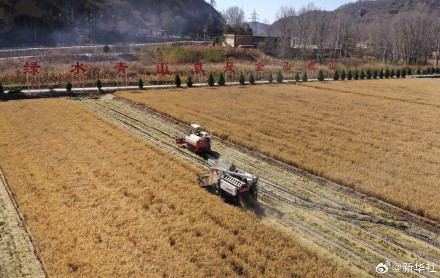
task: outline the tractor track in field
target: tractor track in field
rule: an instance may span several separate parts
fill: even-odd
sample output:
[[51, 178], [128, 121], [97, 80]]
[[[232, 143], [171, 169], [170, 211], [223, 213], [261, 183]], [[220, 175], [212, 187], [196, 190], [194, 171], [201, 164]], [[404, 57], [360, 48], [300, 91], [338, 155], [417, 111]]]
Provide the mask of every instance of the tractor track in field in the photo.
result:
[[[372, 205], [364, 198], [356, 198], [323, 185], [306, 179], [277, 166], [271, 165], [264, 161], [241, 152], [240, 148], [231, 148], [229, 143], [214, 137], [213, 149], [224, 159], [234, 162], [237, 166], [260, 176], [260, 195], [265, 202], [273, 205], [281, 211], [281, 216], [277, 217], [280, 222], [305, 236], [311, 241], [355, 265], [364, 271], [365, 275], [375, 275], [375, 265], [388, 260], [394, 264], [406, 262], [431, 262], [440, 263], [436, 258], [440, 258], [440, 237], [438, 233], [427, 230], [412, 221], [392, 214]], [[106, 100], [96, 99], [80, 99], [84, 106], [169, 151], [184, 157], [202, 168], [207, 167], [206, 160], [183, 148], [177, 147], [174, 142], [174, 135], [185, 130], [187, 126], [169, 118], [165, 118], [155, 112], [129, 102], [115, 98]], [[433, 273], [424, 272], [412, 274], [423, 277], [435, 277]], [[387, 273], [392, 277], [403, 273]]]

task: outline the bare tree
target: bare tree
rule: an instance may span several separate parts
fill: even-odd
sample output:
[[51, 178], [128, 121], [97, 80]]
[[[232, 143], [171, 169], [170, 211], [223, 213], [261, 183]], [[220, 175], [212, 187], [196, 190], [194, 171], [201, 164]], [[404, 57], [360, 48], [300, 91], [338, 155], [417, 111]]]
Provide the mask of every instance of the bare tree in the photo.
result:
[[242, 26], [244, 22], [245, 16], [244, 11], [240, 8], [237, 6], [233, 6], [223, 11], [222, 15], [226, 22], [226, 24], [234, 28]]
[[435, 21], [434, 26], [435, 45], [435, 61], [437, 68], [439, 65], [440, 47], [440, 15], [437, 13]]
[[435, 48], [436, 39], [435, 36], [435, 29], [432, 20], [432, 16], [430, 12], [418, 10], [412, 10], [398, 15], [395, 19], [395, 23], [399, 28], [398, 45], [400, 45], [399, 50], [402, 54], [407, 64], [427, 63], [428, 58]]
[[[374, 46], [373, 50], [377, 57], [382, 59], [382, 63], [385, 64], [388, 59], [392, 63], [394, 59], [393, 55], [396, 51], [395, 47], [396, 47], [395, 41], [398, 36], [398, 30], [397, 33], [393, 25], [387, 22], [378, 22], [374, 25], [372, 25], [370, 29], [372, 33], [372, 37], [373, 45]], [[388, 28], [383, 28], [384, 24], [388, 26]]]
[[329, 39], [331, 35], [330, 32], [330, 13], [323, 11], [317, 10], [313, 12], [309, 12], [314, 16], [311, 17], [313, 29], [313, 35], [312, 40], [317, 46], [317, 57], [320, 64], [322, 64], [325, 53], [324, 52], [326, 47], [329, 43]]
[[355, 39], [355, 34], [353, 28], [353, 21], [351, 17], [346, 14], [340, 13], [339, 12], [336, 16], [336, 21], [338, 25], [338, 29], [337, 27], [338, 32], [337, 36], [339, 45], [338, 44], [340, 51], [340, 56], [342, 59], [342, 51], [347, 57], [348, 50], [353, 44], [353, 43]]
[[298, 15], [294, 26], [296, 27], [294, 32], [298, 36], [299, 42], [302, 48], [302, 58], [305, 59], [307, 54], [306, 50], [311, 36], [312, 27], [314, 17], [312, 11], [316, 10], [316, 9], [313, 3], [309, 3], [307, 6], [303, 7], [299, 10]]
[[282, 6], [278, 11], [276, 15], [278, 31], [278, 35], [280, 38], [280, 53], [282, 57], [289, 57], [289, 49], [291, 46], [291, 42], [295, 35], [294, 33], [295, 27], [295, 21], [296, 11], [292, 7], [286, 6]]

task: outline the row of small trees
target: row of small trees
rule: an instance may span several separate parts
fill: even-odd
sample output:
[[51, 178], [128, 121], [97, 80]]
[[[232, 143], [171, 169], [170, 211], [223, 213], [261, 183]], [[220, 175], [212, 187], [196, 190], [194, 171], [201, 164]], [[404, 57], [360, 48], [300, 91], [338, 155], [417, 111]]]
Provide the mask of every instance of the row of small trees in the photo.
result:
[[[347, 73], [345, 70], [340, 71], [336, 70], [333, 75], [333, 80], [354, 80], [394, 78], [404, 78], [408, 75], [412, 75], [412, 71], [410, 68], [406, 69], [388, 69], [382, 70], [374, 69], [360, 70], [356, 69], [353, 71], [349, 69]], [[308, 80], [307, 72], [304, 72], [300, 77], [300, 73], [296, 73], [294, 79], [298, 82], [300, 81], [307, 82]], [[217, 83], [220, 86], [224, 86], [226, 82], [223, 73], [220, 73]], [[215, 80], [214, 75], [210, 72], [208, 79], [208, 86], [215, 86]], [[281, 71], [280, 70], [276, 75], [276, 83], [281, 83], [285, 80]], [[182, 82], [178, 73], [175, 78], [175, 83], [177, 87], [181, 87]], [[244, 86], [246, 82], [245, 76], [240, 72], [239, 83]], [[325, 79], [323, 70], [320, 70], [318, 74], [318, 81], [324, 81]], [[249, 77], [249, 85], [255, 85], [255, 79], [252, 73]], [[193, 81], [190, 75], [187, 80], [187, 87], [193, 87]], [[274, 81], [273, 75], [270, 73], [268, 77], [269, 84]], [[424, 74], [419, 69], [416, 74]], [[435, 68], [433, 73], [436, 73]]]
[[[217, 84], [220, 86], [225, 86], [226, 82], [225, 77], [223, 73], [220, 73], [219, 78], [218, 76]], [[295, 80], [298, 81], [303, 80], [301, 81], [306, 81], [308, 80], [307, 73], [304, 73], [300, 79], [300, 76], [298, 72], [295, 76]], [[213, 86], [215, 85], [215, 80], [214, 75], [210, 72], [208, 79], [208, 85], [212, 87]], [[284, 78], [281, 71], [279, 71], [276, 75], [276, 82], [281, 84], [284, 80]], [[239, 79], [239, 83], [242, 85], [246, 85], [246, 79], [243, 73], [240, 73]], [[175, 83], [177, 87], [181, 87], [182, 82], [180, 76], [177, 74], [175, 78]], [[254, 85], [256, 84], [256, 80], [253, 74], [250, 74], [249, 79], [248, 81], [250, 85]], [[187, 86], [192, 88], [193, 84], [192, 76], [189, 76], [187, 80]], [[271, 84], [274, 80], [273, 76], [271, 73], [268, 76], [268, 80]], [[141, 82], [142, 80], [138, 81]]]
[[[388, 69], [382, 70], [373, 69], [361, 70], [356, 69], [353, 71], [349, 69], [347, 73], [344, 69], [340, 74], [336, 69], [333, 75], [333, 80], [355, 80], [393, 78], [404, 78], [408, 75], [412, 75], [412, 71], [411, 68], [403, 69]], [[439, 74], [439, 69], [431, 68], [427, 69], [423, 70], [418, 69], [416, 74]], [[303, 72], [302, 76], [297, 72], [294, 78], [296, 82], [302, 81], [307, 83], [308, 79], [307, 72]], [[225, 86], [226, 82], [224, 74], [221, 72], [216, 83], [220, 86]], [[208, 86], [215, 86], [215, 80], [214, 75], [210, 72], [208, 79]], [[276, 75], [276, 82], [281, 84], [284, 80], [284, 76], [280, 70]], [[175, 84], [179, 89], [182, 85], [182, 81], [179, 74], [176, 74], [175, 79]], [[194, 83], [191, 75], [187, 77], [186, 85], [189, 87], [193, 87]], [[243, 73], [240, 73], [239, 82], [242, 86], [246, 84], [246, 79]], [[324, 81], [325, 79], [323, 70], [320, 70], [318, 74], [318, 81]], [[250, 73], [249, 80], [249, 85], [255, 85], [256, 81], [254, 76]], [[96, 85], [100, 91], [103, 86], [101, 80], [97, 80]], [[144, 86], [143, 79], [139, 79], [138, 86], [141, 90]], [[271, 72], [268, 76], [269, 83], [273, 83], [274, 79]], [[71, 91], [73, 85], [69, 82], [66, 87], [67, 91]], [[0, 82], [0, 92], [3, 92], [3, 88]]]
[[[385, 79], [392, 78], [404, 78], [408, 75], [412, 75], [412, 71], [410, 68], [406, 69], [396, 69], [398, 70], [390, 69], [384, 69], [386, 70], [380, 69], [373, 69], [375, 70], [369, 69], [365, 70], [361, 69], [362, 70], [355, 69], [354, 71], [350, 70], [347, 72], [343, 69], [341, 73], [336, 69], [333, 75], [333, 80], [346, 80], [344, 79], [350, 80], [376, 79], [381, 78], [379, 79], [387, 78]], [[318, 74], [318, 81], [324, 81], [324, 75], [321, 69]]]
[[[385, 70], [381, 69], [374, 69], [360, 70], [356, 69], [353, 71], [349, 69], [347, 73], [344, 69], [341, 72], [335, 69], [333, 76], [333, 80], [355, 80], [393, 78], [404, 78], [408, 75], [413, 75], [411, 68], [403, 69], [390, 69], [386, 68]], [[425, 69], [418, 69], [415, 73], [419, 75], [440, 74], [440, 68], [427, 68]], [[301, 79], [304, 83], [308, 81], [308, 77], [306, 72], [304, 72], [301, 77], [298, 72], [294, 78], [298, 83]], [[216, 83], [220, 86], [225, 86], [226, 82], [225, 77], [221, 72]], [[208, 86], [215, 86], [215, 80], [214, 75], [210, 72], [208, 79]], [[276, 75], [276, 82], [281, 84], [284, 80], [282, 72], [278, 71]], [[182, 84], [182, 81], [179, 74], [176, 74], [175, 79], [175, 85], [180, 88]], [[194, 83], [191, 74], [187, 79], [186, 83], [188, 87], [193, 87]], [[239, 82], [241, 85], [245, 85], [246, 79], [243, 73], [240, 73]], [[323, 70], [320, 70], [318, 74], [318, 81], [324, 81], [325, 79]], [[248, 80], [250, 85], [255, 85], [256, 81], [254, 76], [251, 73]], [[96, 85], [100, 91], [103, 86], [102, 81], [97, 79]], [[140, 78], [137, 85], [141, 90], [144, 86], [144, 82]], [[69, 93], [73, 87], [70, 81], [66, 86], [66, 89]], [[268, 76], [269, 83], [273, 83], [274, 79], [271, 72]], [[4, 93], [4, 87], [0, 81], [0, 93]]]
[[[359, 69], [344, 71], [346, 70], [339, 71], [335, 69], [333, 76], [333, 80], [354, 80], [375, 79], [404, 78], [408, 75], [413, 75], [412, 68], [394, 69], [385, 68], [387, 69], [375, 69], [359, 70]], [[428, 68], [426, 69], [418, 69], [415, 74], [419, 75], [440, 74], [440, 68]], [[298, 72], [294, 78], [298, 83], [301, 79], [304, 82], [308, 81], [307, 72], [304, 72], [301, 77]], [[223, 73], [221, 73], [218, 80], [218, 86], [225, 86], [225, 79]], [[215, 86], [215, 80], [213, 74], [211, 73], [208, 79], [208, 86]], [[284, 79], [281, 71], [279, 71], [276, 76], [277, 83], [282, 83]], [[323, 70], [320, 70], [318, 74], [318, 81], [324, 81], [325, 79]], [[243, 73], [240, 73], [239, 82], [243, 86], [246, 81]], [[249, 84], [255, 85], [255, 79], [252, 73], [249, 77]], [[181, 84], [179, 75], [176, 75], [176, 84], [179, 88]], [[187, 83], [188, 87], [192, 87], [193, 83], [190, 75]], [[272, 73], [270, 73], [267, 80], [271, 83], [274, 81]]]
[[440, 74], [440, 68], [431, 67], [433, 68], [431, 68], [429, 67], [425, 69], [417, 69], [416, 74], [417, 75], [425, 75]]
[[[226, 86], [226, 81], [225, 76], [221, 72], [220, 74], [217, 83], [220, 86]], [[295, 76], [296, 82], [301, 80], [305, 82], [308, 81], [307, 73], [304, 73], [301, 78], [298, 72]], [[214, 75], [210, 72], [208, 79], [208, 86], [215, 86], [215, 80]], [[175, 84], [179, 89], [182, 85], [182, 81], [180, 75], [176, 73], [175, 80]], [[284, 80], [284, 77], [281, 71], [279, 71], [276, 76], [276, 82], [281, 84]], [[187, 79], [186, 84], [189, 88], [194, 86], [193, 78], [190, 74]], [[246, 85], [246, 79], [243, 73], [240, 73], [239, 80], [240, 85]], [[249, 84], [254, 85], [256, 84], [256, 80], [252, 73], [249, 77]], [[140, 89], [144, 88], [144, 83], [142, 79], [139, 79], [137, 84]], [[96, 85], [100, 91], [103, 86], [102, 81], [98, 79]], [[73, 87], [70, 81], [66, 86], [66, 89], [69, 93]], [[267, 80], [271, 83], [274, 81], [272, 73], [270, 73]], [[0, 82], [0, 92], [3, 92], [1, 84]]]

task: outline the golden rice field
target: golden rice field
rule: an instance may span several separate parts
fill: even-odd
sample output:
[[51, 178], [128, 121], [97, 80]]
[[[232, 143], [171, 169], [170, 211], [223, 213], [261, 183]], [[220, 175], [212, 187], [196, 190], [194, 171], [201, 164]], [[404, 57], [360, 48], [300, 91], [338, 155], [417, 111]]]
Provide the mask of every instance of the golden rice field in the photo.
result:
[[[128, 133], [69, 99], [0, 102], [0, 164], [33, 237], [38, 255], [50, 277], [232, 277], [236, 276], [259, 277], [290, 277], [294, 276], [315, 277], [346, 277], [351, 275], [327, 259], [321, 257], [299, 245], [294, 237], [259, 223], [252, 215], [238, 208], [224, 204], [222, 200], [197, 186], [196, 176], [199, 171], [176, 158], [163, 152], [147, 142]], [[180, 92], [160, 92], [165, 96], [185, 96]], [[158, 98], [159, 94], [151, 93], [144, 95]], [[204, 95], [203, 91], [193, 91], [193, 94]], [[231, 97], [226, 94], [216, 96]]]
[[187, 123], [198, 123], [222, 137], [301, 168], [436, 220], [440, 220], [440, 147], [440, 82], [436, 80], [407, 80], [377, 80], [328, 82], [324, 83], [313, 82], [302, 85], [268, 85], [252, 87], [231, 87], [139, 92], [121, 92], [116, 95], [144, 105]]

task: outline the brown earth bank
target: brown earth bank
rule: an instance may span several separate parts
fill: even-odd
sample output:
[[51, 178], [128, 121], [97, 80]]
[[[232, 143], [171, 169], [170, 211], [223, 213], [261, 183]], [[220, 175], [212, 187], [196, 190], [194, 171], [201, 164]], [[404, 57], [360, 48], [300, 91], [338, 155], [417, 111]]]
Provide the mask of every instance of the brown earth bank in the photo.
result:
[[241, 209], [224, 204], [220, 199], [199, 188], [196, 181], [198, 170], [131, 135], [71, 101], [63, 99], [0, 102], [0, 161], [22, 213], [33, 236], [37, 251], [50, 277], [70, 276], [77, 277], [126, 277], [165, 276], [218, 277], [242, 276], [255, 277], [261, 276], [274, 277], [346, 277], [352, 275], [326, 259], [299, 245], [295, 238], [259, 223], [255, 217]]
[[437, 122], [440, 117], [440, 99], [439, 80], [367, 80], [352, 82], [346, 81], [318, 83], [300, 83], [303, 85], [272, 85], [251, 87], [211, 88], [140, 92], [121, 92], [117, 95], [155, 110], [187, 123], [197, 122], [221, 137], [313, 173], [319, 175], [435, 220], [440, 220], [439, 188], [438, 181], [440, 177], [440, 130]]

